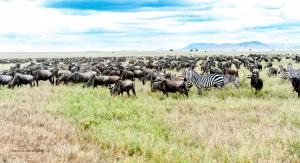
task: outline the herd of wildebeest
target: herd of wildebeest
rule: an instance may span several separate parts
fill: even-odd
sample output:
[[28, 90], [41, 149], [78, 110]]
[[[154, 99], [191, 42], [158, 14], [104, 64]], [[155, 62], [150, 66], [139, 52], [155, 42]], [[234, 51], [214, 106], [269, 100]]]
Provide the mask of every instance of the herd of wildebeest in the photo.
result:
[[[106, 87], [110, 90], [111, 95], [119, 95], [125, 92], [130, 96], [130, 90], [136, 97], [135, 84], [138, 79], [144, 85], [150, 81], [151, 91], [154, 92], [159, 91], [168, 96], [168, 92], [178, 92], [188, 97], [189, 90], [193, 85], [198, 88], [198, 93], [201, 94], [203, 90], [212, 87], [222, 88], [228, 83], [233, 83], [238, 89], [239, 85], [239, 70], [242, 66], [249, 70], [249, 81], [251, 86], [249, 89], [255, 89], [255, 94], [263, 88], [263, 81], [260, 75], [260, 71], [267, 71], [269, 77], [273, 76], [277, 76], [284, 80], [289, 81], [300, 98], [300, 69], [293, 68], [293, 65], [300, 62], [300, 55], [294, 54], [269, 55], [263, 54], [248, 54], [250, 55], [230, 56], [225, 55], [213, 56], [158, 56], [136, 57], [87, 57], [65, 58], [34, 58], [12, 59], [0, 59], [0, 64], [13, 64], [10, 69], [1, 71], [0, 82], [3, 86], [7, 85], [11, 90], [15, 87], [29, 84], [31, 87], [35, 86], [39, 86], [39, 81], [48, 81], [53, 85], [67, 85], [70, 83], [83, 83], [83, 87], [95, 87], [99, 86]], [[272, 65], [274, 61], [279, 62], [287, 58], [288, 64], [277, 67]], [[197, 72], [195, 67], [199, 67]]]

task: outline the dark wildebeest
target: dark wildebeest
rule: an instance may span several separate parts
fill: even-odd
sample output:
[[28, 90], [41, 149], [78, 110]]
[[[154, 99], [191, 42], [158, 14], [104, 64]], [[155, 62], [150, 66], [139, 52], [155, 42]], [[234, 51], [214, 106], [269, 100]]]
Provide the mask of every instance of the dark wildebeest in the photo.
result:
[[129, 80], [123, 80], [125, 81], [119, 80], [113, 87], [109, 87], [111, 95], [114, 96], [114, 95], [118, 95], [122, 94], [123, 96], [123, 92], [127, 92], [128, 96], [130, 96], [130, 95], [129, 91], [131, 90], [134, 96], [136, 96], [135, 87], [135, 85], [133, 81]]
[[295, 90], [298, 94], [298, 98], [300, 98], [300, 78], [295, 77], [293, 78], [292, 79], [292, 85], [294, 89], [294, 92]]
[[13, 79], [13, 77], [8, 75], [1, 75], [0, 78], [0, 84], [3, 86], [9, 84]]
[[160, 91], [168, 97], [168, 92], [180, 92], [181, 94], [185, 94], [188, 98], [188, 90], [187, 90], [185, 82], [182, 80], [161, 80], [163, 81], [151, 82], [151, 90], [152, 92], [156, 91]]
[[251, 90], [253, 91], [252, 87], [253, 88], [255, 88], [255, 94], [257, 94], [263, 87], [263, 81], [260, 77], [259, 79], [259, 75], [255, 73], [253, 74], [252, 74], [250, 78], [251, 78], [251, 83], [250, 81], [251, 86]]
[[278, 72], [279, 71], [275, 68], [271, 67], [269, 67], [268, 71], [268, 75], [269, 77], [273, 76], [277, 76]]
[[19, 73], [15, 75], [13, 79], [8, 85], [8, 87], [13, 89], [16, 85], [19, 86], [21, 86], [23, 84], [28, 85], [26, 84], [30, 84], [31, 88], [32, 87], [34, 83], [33, 84], [34, 80], [34, 77], [31, 75], [19, 74]]
[[65, 82], [63, 83], [67, 85], [68, 83], [68, 78], [70, 74], [63, 74], [58, 78], [56, 80], [56, 85], [58, 85], [62, 82]]
[[92, 75], [84, 87], [86, 86], [87, 87], [97, 87], [98, 85], [103, 86], [107, 86], [113, 84], [114, 84], [121, 79], [120, 78], [119, 76], [100, 76]]
[[126, 70], [121, 70], [121, 79], [123, 80], [128, 79], [133, 81], [134, 79], [134, 73], [132, 71]]
[[52, 85], [54, 84], [54, 73], [49, 70], [40, 70], [38, 71], [37, 71], [34, 77], [35, 77], [36, 83], [38, 87], [39, 83], [39, 79], [40, 80], [44, 81], [49, 80]]
[[239, 77], [239, 75], [238, 70], [228, 69], [230, 68], [224, 68], [223, 70], [223, 74], [226, 75], [230, 75], [234, 76]]
[[79, 73], [81, 72], [75, 72], [68, 76], [67, 81], [65, 82], [70, 82], [70, 81], [74, 83], [84, 83], [88, 82], [88, 81], [92, 75], [96, 75], [97, 73], [93, 71], [89, 71], [91, 72]]

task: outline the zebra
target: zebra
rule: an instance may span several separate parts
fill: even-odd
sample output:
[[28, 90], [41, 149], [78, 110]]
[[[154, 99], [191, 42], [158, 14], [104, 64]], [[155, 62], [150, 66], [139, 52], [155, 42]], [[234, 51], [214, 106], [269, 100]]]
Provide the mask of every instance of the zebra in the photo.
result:
[[289, 79], [292, 80], [292, 78], [300, 78], [300, 70], [299, 69], [297, 70], [293, 69], [292, 65], [290, 62], [288, 66], [287, 65], [287, 69], [286, 73]]
[[284, 81], [289, 78], [287, 77], [289, 76], [287, 70], [281, 65], [279, 65], [280, 71], [279, 71], [281, 79], [281, 82], [283, 80]]
[[234, 83], [234, 84], [238, 89], [239, 85], [239, 81], [237, 77], [234, 77], [230, 75], [215, 74], [203, 75], [201, 75], [191, 69], [185, 69], [183, 72], [183, 76], [186, 81], [187, 81], [188, 85], [195, 85], [198, 89], [198, 94], [201, 95], [202, 93], [202, 89], [205, 88], [205, 89], [207, 88], [214, 87], [221, 88], [228, 83]]

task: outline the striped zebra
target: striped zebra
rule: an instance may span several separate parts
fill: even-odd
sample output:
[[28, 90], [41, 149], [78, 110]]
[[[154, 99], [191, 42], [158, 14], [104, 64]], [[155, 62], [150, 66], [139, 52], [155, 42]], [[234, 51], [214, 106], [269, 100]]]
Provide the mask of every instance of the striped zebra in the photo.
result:
[[239, 77], [237, 77], [233, 75], [225, 74], [227, 75], [219, 74], [214, 74], [206, 75], [201, 75], [191, 69], [185, 69], [183, 72], [183, 76], [186, 80], [186, 86], [187, 88], [191, 88], [194, 84], [198, 89], [198, 94], [202, 94], [202, 89], [205, 88], [214, 87], [221, 88], [230, 83], [233, 83], [236, 88], [239, 88], [240, 84], [240, 82]]
[[183, 72], [183, 76], [186, 80], [189, 85], [193, 84], [194, 85], [198, 88], [198, 94], [201, 95], [202, 93], [202, 89], [204, 88], [208, 88], [213, 87], [222, 88], [224, 85], [224, 76], [221, 74], [215, 74], [205, 75], [201, 75], [194, 71], [190, 69], [185, 69]]
[[286, 72], [287, 76], [291, 81], [292, 79], [293, 78], [300, 78], [300, 71], [298, 68], [297, 70], [293, 69], [292, 64], [289, 64], [287, 67], [287, 71]]
[[279, 65], [280, 70], [279, 73], [280, 71], [281, 82], [283, 80], [284, 81], [289, 78], [288, 75], [289, 77], [288, 73], [285, 68], [281, 65]]

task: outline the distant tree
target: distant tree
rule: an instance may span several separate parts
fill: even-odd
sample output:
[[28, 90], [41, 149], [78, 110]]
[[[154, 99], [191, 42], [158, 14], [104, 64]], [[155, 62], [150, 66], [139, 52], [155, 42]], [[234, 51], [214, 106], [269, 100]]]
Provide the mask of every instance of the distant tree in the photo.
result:
[[188, 50], [191, 52], [193, 52], [193, 49]]
[[174, 51], [174, 49], [170, 49], [169, 51]]
[[195, 49], [196, 52], [198, 52], [198, 49]]

